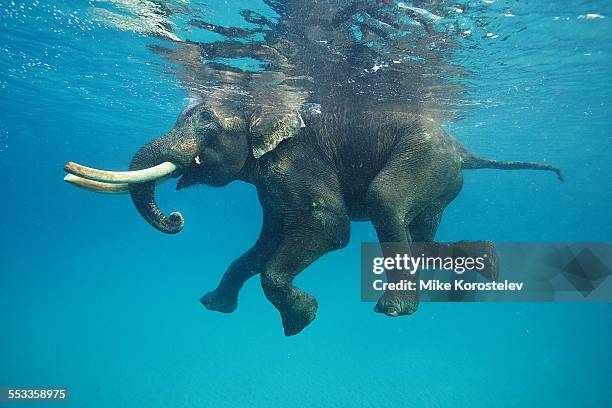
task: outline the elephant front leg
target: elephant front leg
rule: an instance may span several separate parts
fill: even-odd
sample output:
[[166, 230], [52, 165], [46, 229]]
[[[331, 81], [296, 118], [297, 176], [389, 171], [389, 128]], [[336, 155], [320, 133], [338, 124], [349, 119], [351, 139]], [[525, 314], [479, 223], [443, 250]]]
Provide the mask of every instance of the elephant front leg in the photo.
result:
[[300, 223], [309, 227], [296, 229], [283, 239], [283, 243], [277, 250], [261, 275], [262, 287], [267, 298], [279, 311], [286, 336], [296, 335], [315, 319], [318, 304], [314, 297], [293, 285], [294, 278], [314, 261], [327, 252], [344, 247], [348, 242], [349, 236], [350, 222], [347, 216], [321, 212], [317, 218], [301, 218]]
[[247, 280], [251, 277], [261, 272], [264, 264], [261, 254], [258, 254], [257, 249], [254, 247], [233, 262], [227, 270], [217, 288], [203, 296], [200, 301], [207, 309], [224, 313], [231, 313], [236, 309], [237, 305], [239, 291]]
[[279, 233], [279, 224], [277, 219], [264, 212], [262, 231], [255, 245], [248, 251], [232, 263], [223, 276], [221, 281], [216, 289], [203, 296], [200, 301], [207, 309], [224, 313], [231, 313], [236, 309], [239, 292], [248, 279], [262, 272], [278, 245]]

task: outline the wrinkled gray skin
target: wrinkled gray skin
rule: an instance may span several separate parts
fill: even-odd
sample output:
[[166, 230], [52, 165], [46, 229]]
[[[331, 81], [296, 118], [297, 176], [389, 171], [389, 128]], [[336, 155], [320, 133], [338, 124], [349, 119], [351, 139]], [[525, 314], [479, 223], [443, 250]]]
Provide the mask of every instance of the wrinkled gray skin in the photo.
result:
[[[279, 310], [286, 336], [297, 334], [315, 318], [317, 299], [293, 285], [294, 278], [324, 253], [345, 247], [349, 240], [351, 221], [372, 221], [380, 242], [432, 241], [436, 232], [444, 209], [462, 188], [462, 168], [551, 169], [561, 178], [560, 170], [548, 165], [518, 162], [496, 162], [475, 157], [441, 129], [435, 122], [416, 115], [390, 112], [349, 112], [334, 114], [301, 113], [305, 126], [294, 136], [283, 141], [273, 150], [256, 159], [251, 150], [250, 118], [245, 116], [226, 120], [218, 117], [204, 105], [198, 105], [181, 115], [175, 128], [164, 136], [147, 144], [134, 156], [130, 169], [137, 170], [170, 161], [183, 166], [174, 176], [180, 178], [177, 189], [199, 184], [222, 186], [236, 179], [255, 184], [263, 211], [263, 225], [259, 238], [253, 247], [230, 265], [217, 288], [203, 297], [200, 302], [210, 310], [229, 313], [235, 310], [239, 291], [247, 279], [259, 273], [265, 296]], [[140, 213], [153, 226], [164, 233], [178, 233], [183, 227], [182, 217], [177, 212], [167, 217], [158, 208], [154, 198], [154, 182], [129, 186], [132, 199]], [[391, 316], [411, 314], [417, 309], [418, 299], [393, 292], [384, 294], [375, 306], [375, 311]]]

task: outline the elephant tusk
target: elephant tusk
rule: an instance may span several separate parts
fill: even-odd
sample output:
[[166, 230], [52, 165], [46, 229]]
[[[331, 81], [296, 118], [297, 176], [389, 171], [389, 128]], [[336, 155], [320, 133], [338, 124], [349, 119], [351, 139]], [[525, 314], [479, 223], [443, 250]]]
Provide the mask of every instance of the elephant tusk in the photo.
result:
[[[125, 183], [109, 183], [92, 180], [80, 177], [73, 174], [69, 174], [64, 177], [64, 181], [81, 188], [98, 193], [113, 194], [129, 194], [129, 184]], [[162, 184], [170, 178], [166, 176], [156, 180], [155, 179], [156, 185]]]
[[91, 180], [80, 177], [73, 174], [69, 174], [65, 176], [64, 180], [69, 183], [78, 187], [91, 191], [100, 193], [113, 194], [125, 194], [129, 193], [128, 184], [122, 183], [123, 184], [112, 183], [108, 183]]
[[129, 184], [136, 183], [143, 183], [157, 180], [164, 177], [168, 176], [180, 167], [170, 162], [164, 162], [156, 166], [141, 170], [131, 171], [108, 171], [91, 168], [72, 162], [68, 162], [64, 167], [65, 171], [79, 177], [91, 180], [110, 183], [125, 183]]

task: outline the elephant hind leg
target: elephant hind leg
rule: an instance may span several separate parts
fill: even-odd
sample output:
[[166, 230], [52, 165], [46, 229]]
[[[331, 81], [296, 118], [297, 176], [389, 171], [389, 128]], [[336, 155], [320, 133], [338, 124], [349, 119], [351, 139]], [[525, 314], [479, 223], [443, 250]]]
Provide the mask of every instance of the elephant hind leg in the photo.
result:
[[[411, 221], [414, 217], [414, 213], [419, 213], [417, 197], [421, 194], [410, 190], [415, 186], [409, 184], [399, 185], [388, 181], [387, 173], [382, 173], [374, 181], [368, 193], [367, 202], [370, 218], [376, 230], [378, 239], [381, 244], [384, 257], [393, 258], [400, 253], [396, 251], [404, 249], [384, 244], [391, 243], [407, 243], [412, 241], [411, 231], [409, 227]], [[393, 291], [387, 290], [379, 299], [373, 311], [393, 317], [412, 314], [418, 308], [418, 293], [414, 291]], [[399, 283], [404, 280], [414, 281], [416, 276], [394, 270], [386, 270], [387, 283]]]
[[[463, 178], [460, 172], [459, 177], [452, 183], [444, 194], [425, 208], [415, 217], [411, 220], [408, 226], [408, 230], [413, 242], [432, 242], [434, 239], [441, 221], [445, 207], [457, 196], [460, 191], [463, 184]], [[409, 213], [405, 216], [409, 217]]]
[[[457, 194], [448, 194], [449, 186], [456, 186], [461, 169], [457, 163], [447, 163], [437, 160], [429, 160], [398, 152], [375, 178], [369, 188], [366, 199], [369, 213], [380, 243], [407, 243], [416, 240], [431, 240], [437, 229], [444, 206], [440, 204], [440, 197], [453, 196]], [[418, 291], [404, 291], [387, 291], [380, 297], [374, 311], [390, 316], [410, 315], [418, 308]], [[416, 282], [416, 275], [395, 270], [386, 271], [387, 282], [399, 283], [404, 280]], [[403, 252], [405, 248], [382, 245], [384, 257], [395, 257], [399, 248]]]
[[409, 223], [408, 230], [411, 235], [413, 242], [429, 242], [433, 241], [441, 220], [444, 209], [437, 205], [433, 205], [426, 208]]

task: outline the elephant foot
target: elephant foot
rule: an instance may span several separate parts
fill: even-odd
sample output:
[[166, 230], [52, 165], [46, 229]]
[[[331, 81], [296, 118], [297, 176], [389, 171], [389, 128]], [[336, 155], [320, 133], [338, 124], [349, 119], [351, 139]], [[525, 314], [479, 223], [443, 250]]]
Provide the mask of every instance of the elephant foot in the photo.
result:
[[384, 294], [378, 301], [374, 309], [375, 312], [384, 314], [391, 317], [396, 317], [404, 315], [409, 315], [415, 312], [418, 307], [418, 300], [417, 296], [398, 296], [398, 294]]
[[314, 320], [318, 305], [316, 299], [312, 296], [300, 290], [296, 290], [295, 295], [295, 299], [293, 303], [285, 308], [279, 309], [281, 316], [284, 332], [287, 337], [298, 334], [300, 332]]
[[237, 294], [231, 294], [226, 292], [222, 292], [218, 290], [215, 290], [210, 292], [205, 295], [200, 299], [200, 303], [205, 306], [209, 310], [216, 311], [224, 313], [232, 313], [237, 307]]

